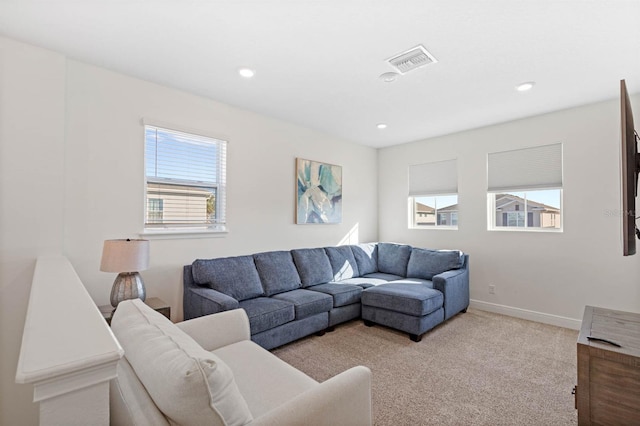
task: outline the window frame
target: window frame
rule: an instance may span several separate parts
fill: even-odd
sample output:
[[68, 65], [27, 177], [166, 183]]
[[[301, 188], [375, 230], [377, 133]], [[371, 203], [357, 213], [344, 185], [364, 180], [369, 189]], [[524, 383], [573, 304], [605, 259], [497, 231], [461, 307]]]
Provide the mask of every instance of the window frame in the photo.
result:
[[[143, 172], [144, 204], [142, 221], [143, 229], [141, 236], [153, 238], [199, 238], [215, 236], [223, 236], [228, 233], [226, 211], [226, 193], [227, 187], [226, 170], [228, 143], [227, 139], [210, 135], [205, 132], [143, 120], [143, 157], [144, 161]], [[153, 177], [147, 176], [147, 129], [155, 129], [174, 134], [184, 138], [192, 137], [197, 141], [206, 141], [216, 145], [215, 182], [205, 182], [192, 179]], [[216, 219], [210, 224], [203, 223], [181, 224], [154, 224], [147, 221], [149, 212], [149, 200], [158, 198], [149, 196], [149, 184], [155, 184], [162, 185], [197, 189], [211, 189], [215, 197], [215, 205]]]
[[[492, 231], [541, 232], [563, 232], [564, 213], [563, 208], [563, 193], [564, 145], [561, 141], [553, 143], [523, 147], [514, 149], [487, 153], [486, 165], [487, 179], [487, 230]], [[559, 208], [559, 228], [529, 226], [529, 213], [535, 212], [535, 208], [528, 209], [527, 204], [528, 199], [535, 203], [544, 204], [527, 197], [527, 193], [554, 190], [559, 191]], [[497, 194], [510, 194], [524, 200], [524, 226], [497, 226], [496, 205], [496, 198]], [[523, 197], [521, 197], [515, 193], [523, 193]]]
[[[441, 221], [437, 206], [437, 199], [445, 197], [456, 196], [456, 206], [459, 200], [458, 191], [458, 162], [457, 158], [448, 158], [424, 163], [414, 164], [409, 164], [407, 172], [408, 184], [408, 229], [431, 229], [454, 230], [458, 230], [457, 219], [458, 210], [455, 211], [456, 215], [456, 225], [438, 225]], [[419, 225], [416, 220], [417, 216], [416, 205], [416, 198], [433, 197], [436, 206], [434, 212], [434, 225]], [[450, 212], [448, 216], [450, 218], [454, 212]], [[452, 222], [452, 219], [447, 221]]]

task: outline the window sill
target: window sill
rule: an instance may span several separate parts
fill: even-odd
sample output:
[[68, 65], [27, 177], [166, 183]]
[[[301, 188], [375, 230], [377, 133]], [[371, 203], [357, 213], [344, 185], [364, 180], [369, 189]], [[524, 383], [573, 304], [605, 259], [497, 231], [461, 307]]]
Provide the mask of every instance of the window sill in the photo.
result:
[[430, 226], [421, 227], [417, 226], [411, 226], [407, 229], [412, 230], [440, 230], [455, 231], [459, 230], [457, 226], [436, 226], [438, 227]]
[[558, 229], [554, 228], [555, 229], [530, 228], [518, 227], [497, 227], [495, 228], [489, 228], [488, 231], [505, 232], [519, 232], [542, 233], [563, 233], [563, 228]]
[[187, 239], [210, 238], [224, 238], [229, 232], [226, 228], [213, 230], [214, 229], [195, 228], [175, 229], [146, 229], [139, 233], [140, 236], [149, 239]]

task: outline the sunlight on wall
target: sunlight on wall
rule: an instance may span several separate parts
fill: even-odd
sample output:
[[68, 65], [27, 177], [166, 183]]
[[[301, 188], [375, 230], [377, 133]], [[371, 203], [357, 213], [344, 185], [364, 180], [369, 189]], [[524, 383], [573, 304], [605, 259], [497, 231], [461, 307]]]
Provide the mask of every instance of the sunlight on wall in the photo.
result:
[[352, 229], [336, 244], [339, 245], [343, 245], [358, 244], [359, 242], [359, 232], [358, 234], [359, 225], [357, 222]]

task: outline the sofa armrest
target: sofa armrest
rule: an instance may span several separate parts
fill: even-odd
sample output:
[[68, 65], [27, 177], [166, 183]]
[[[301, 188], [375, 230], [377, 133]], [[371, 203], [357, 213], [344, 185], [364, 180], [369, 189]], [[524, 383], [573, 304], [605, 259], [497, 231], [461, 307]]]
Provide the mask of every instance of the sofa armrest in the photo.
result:
[[310, 424], [310, 418], [314, 425], [324, 425], [328, 426], [341, 425], [372, 425], [371, 396], [371, 371], [365, 366], [356, 366], [333, 377], [255, 419], [249, 425], [297, 425]]
[[207, 315], [239, 308], [239, 302], [230, 296], [207, 287], [201, 287], [193, 286], [185, 290], [189, 295], [185, 297], [184, 306], [184, 315], [185, 319], [190, 319], [205, 315]]
[[445, 320], [468, 308], [470, 296], [469, 283], [468, 254], [466, 257], [463, 268], [444, 272], [433, 277], [432, 281], [435, 289], [443, 293], [444, 297], [444, 302]]
[[250, 334], [249, 321], [246, 312], [242, 309], [237, 309], [204, 316], [175, 324], [195, 340], [201, 346], [208, 351], [212, 351], [218, 348], [242, 341], [250, 339]]

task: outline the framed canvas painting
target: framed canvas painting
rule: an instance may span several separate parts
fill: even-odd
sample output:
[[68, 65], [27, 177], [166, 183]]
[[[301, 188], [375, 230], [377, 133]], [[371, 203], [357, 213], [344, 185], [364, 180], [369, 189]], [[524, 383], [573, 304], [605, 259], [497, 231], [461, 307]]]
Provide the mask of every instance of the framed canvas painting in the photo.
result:
[[337, 224], [342, 222], [342, 167], [334, 165], [305, 159], [297, 158], [296, 163], [296, 224]]

